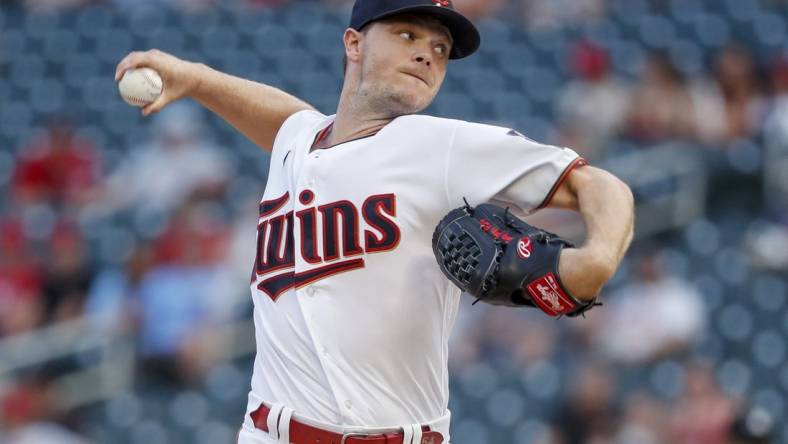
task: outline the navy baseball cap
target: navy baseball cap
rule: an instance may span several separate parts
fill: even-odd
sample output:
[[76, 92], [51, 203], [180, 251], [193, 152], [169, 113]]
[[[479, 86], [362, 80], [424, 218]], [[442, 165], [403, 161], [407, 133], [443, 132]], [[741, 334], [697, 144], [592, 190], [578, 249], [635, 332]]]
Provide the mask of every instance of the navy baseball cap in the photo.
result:
[[352, 12], [351, 21], [349, 27], [358, 31], [371, 22], [406, 12], [431, 14], [447, 27], [452, 37], [453, 43], [449, 59], [460, 59], [468, 56], [477, 50], [480, 44], [480, 36], [478, 31], [471, 21], [455, 10], [452, 4], [452, 0], [356, 0]]

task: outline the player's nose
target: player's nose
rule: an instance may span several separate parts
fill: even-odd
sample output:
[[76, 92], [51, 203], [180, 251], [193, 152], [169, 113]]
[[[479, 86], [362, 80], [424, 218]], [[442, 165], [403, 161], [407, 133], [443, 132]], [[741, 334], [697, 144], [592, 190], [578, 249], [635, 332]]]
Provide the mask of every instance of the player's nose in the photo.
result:
[[419, 45], [418, 49], [413, 53], [413, 58], [417, 63], [427, 65], [425, 66], [430, 67], [433, 61], [430, 45]]
[[432, 60], [429, 56], [422, 54], [417, 54], [414, 59], [417, 63], [426, 65], [427, 67], [431, 66]]

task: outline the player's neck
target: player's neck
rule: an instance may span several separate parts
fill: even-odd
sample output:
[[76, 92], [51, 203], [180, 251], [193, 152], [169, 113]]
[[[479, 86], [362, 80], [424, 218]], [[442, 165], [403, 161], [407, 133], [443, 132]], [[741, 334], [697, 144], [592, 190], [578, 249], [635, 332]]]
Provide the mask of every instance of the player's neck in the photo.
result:
[[321, 145], [320, 148], [330, 147], [338, 144], [375, 134], [394, 119], [394, 117], [378, 115], [372, 111], [353, 103], [343, 97], [340, 102], [333, 125], [330, 132]]

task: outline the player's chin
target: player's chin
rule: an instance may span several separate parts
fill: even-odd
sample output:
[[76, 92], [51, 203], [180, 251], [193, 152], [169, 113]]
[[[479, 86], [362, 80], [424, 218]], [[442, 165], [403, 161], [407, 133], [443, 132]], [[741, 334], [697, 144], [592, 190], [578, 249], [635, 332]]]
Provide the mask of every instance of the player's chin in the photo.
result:
[[424, 88], [407, 88], [399, 93], [400, 100], [406, 107], [410, 109], [410, 113], [418, 112], [428, 107], [433, 100], [435, 96], [434, 92], [430, 88], [425, 86]]

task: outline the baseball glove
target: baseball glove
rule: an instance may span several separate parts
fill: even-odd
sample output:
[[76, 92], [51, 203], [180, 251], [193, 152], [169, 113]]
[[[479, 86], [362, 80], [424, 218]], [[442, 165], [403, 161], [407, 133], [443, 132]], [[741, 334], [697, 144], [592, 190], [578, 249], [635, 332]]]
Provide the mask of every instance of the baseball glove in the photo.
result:
[[443, 273], [462, 290], [482, 301], [493, 305], [537, 307], [552, 317], [577, 316], [600, 304], [595, 301], [581, 301], [572, 296], [561, 282], [558, 272], [558, 259], [562, 249], [575, 247], [572, 243], [556, 235], [534, 227], [511, 215], [508, 210], [491, 204], [484, 204], [474, 207], [467, 205], [453, 210], [440, 221], [433, 235], [432, 243], [434, 254]]

